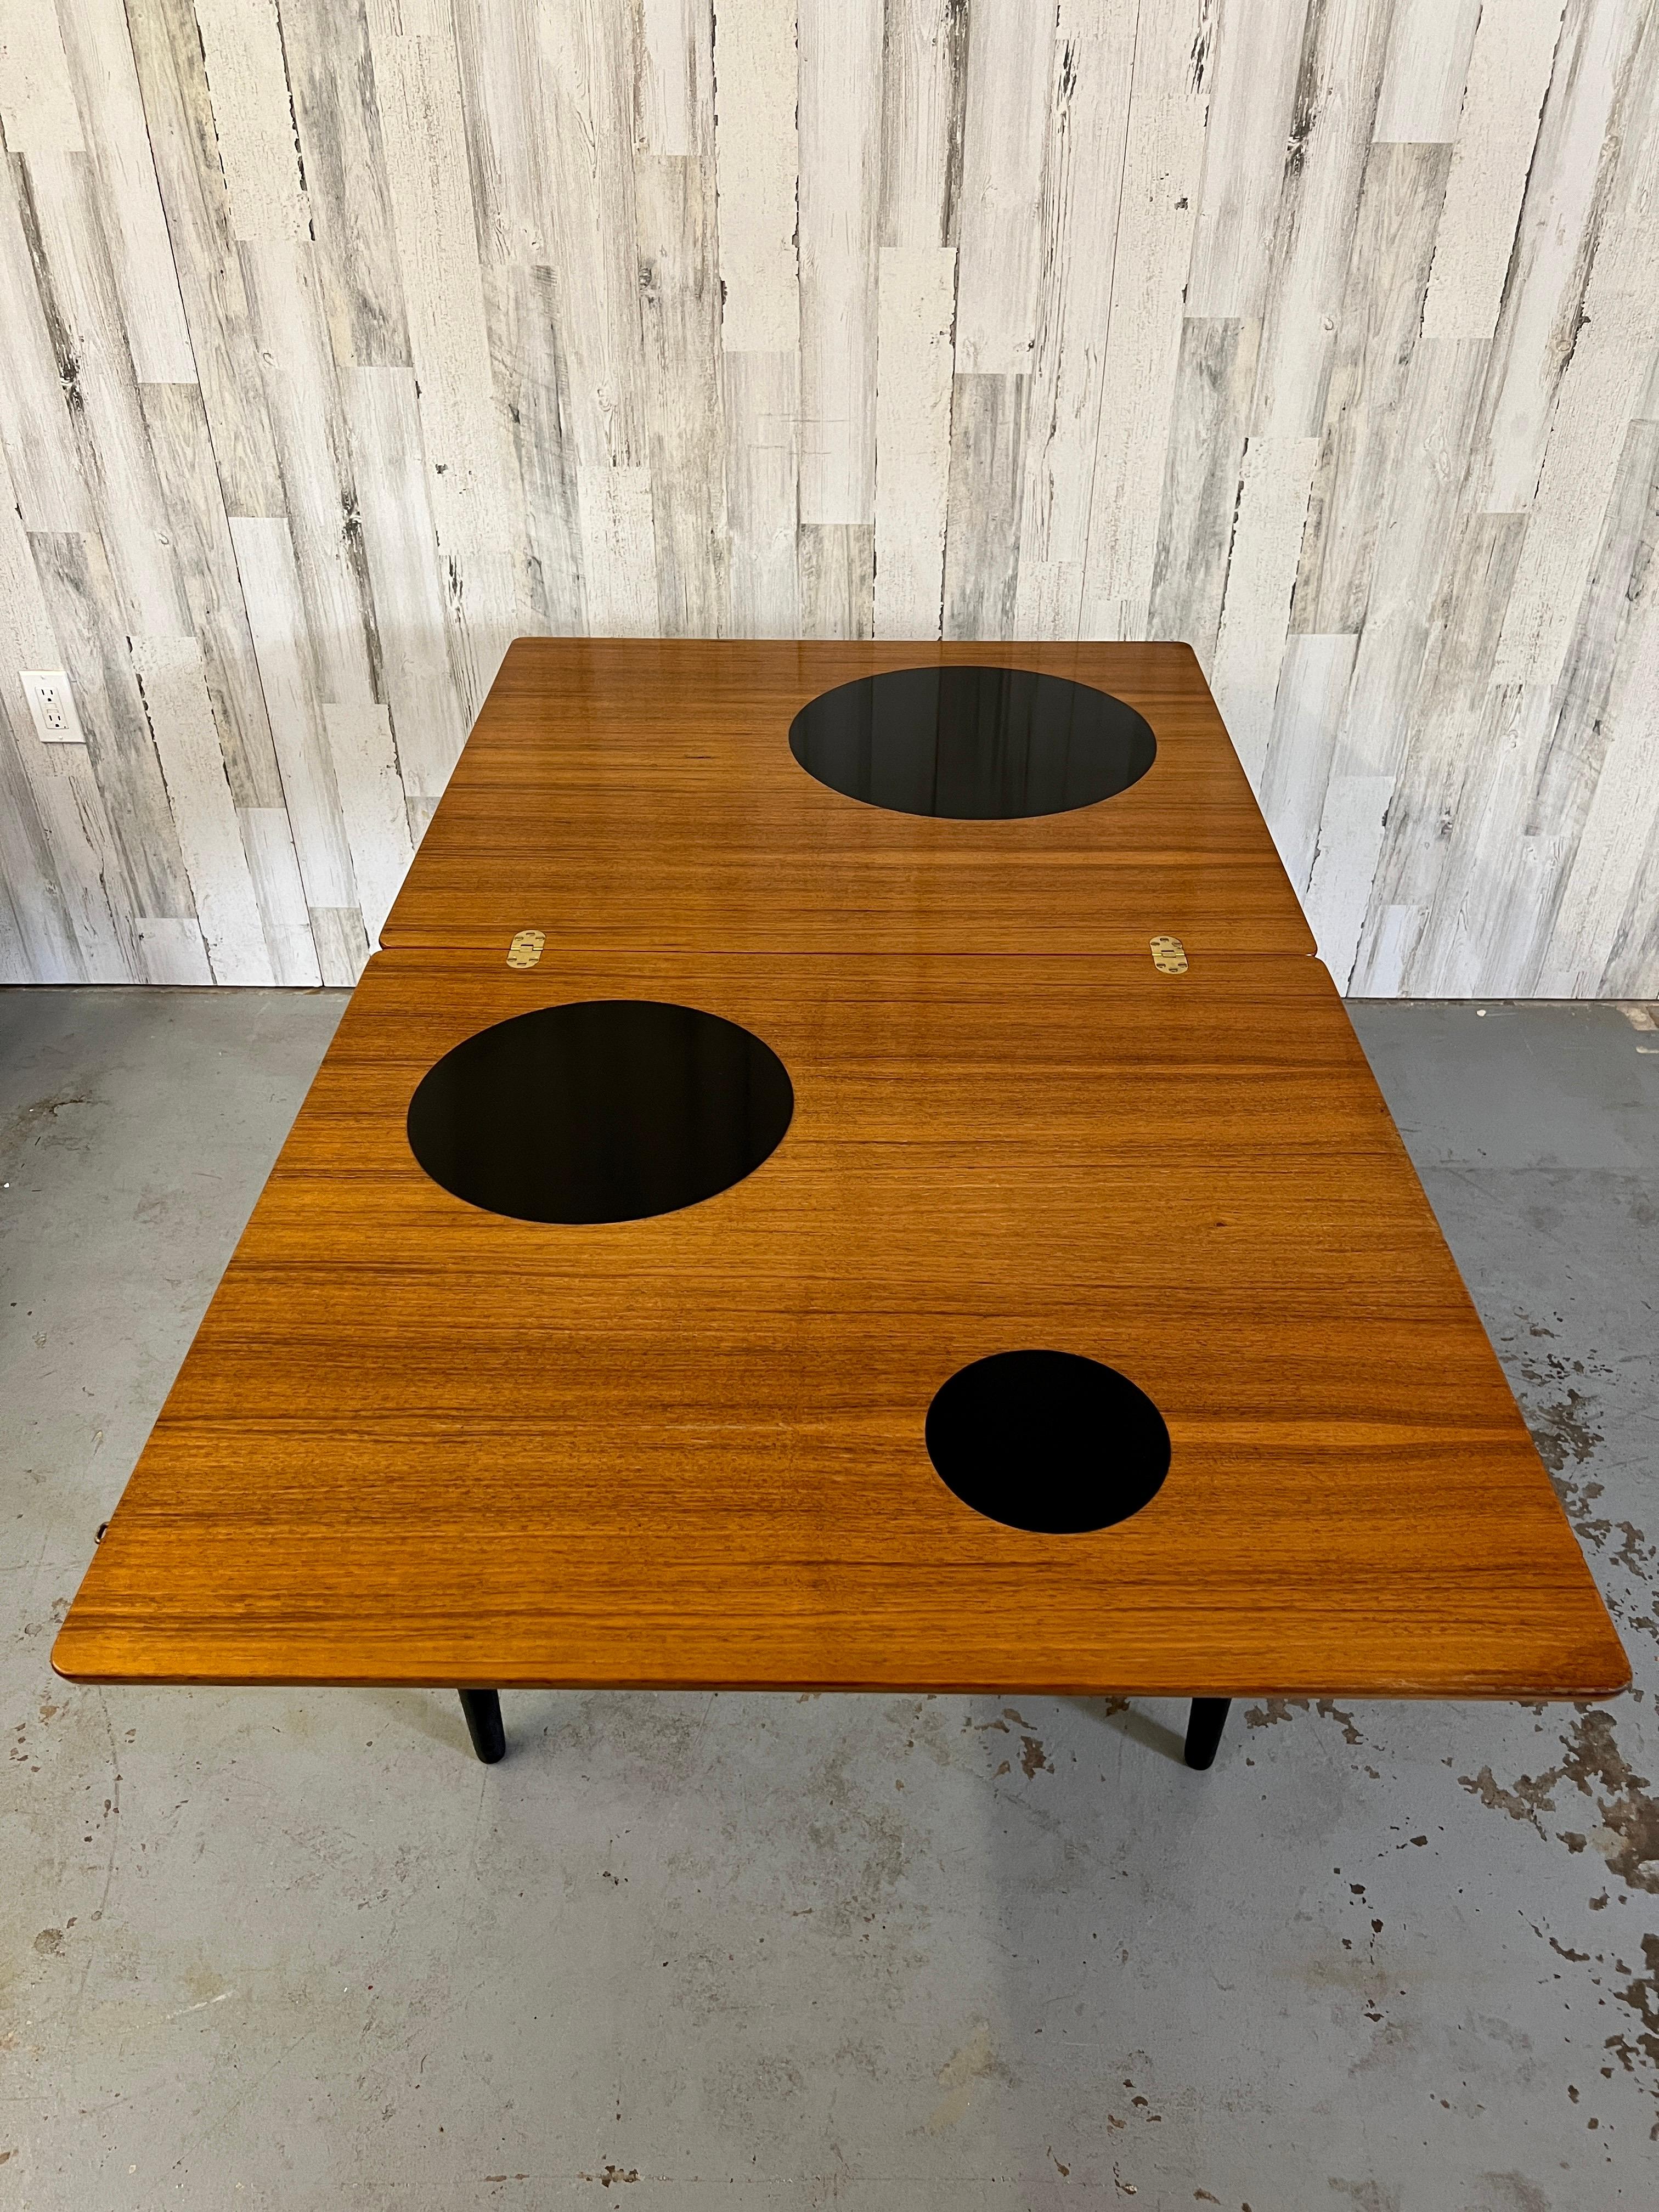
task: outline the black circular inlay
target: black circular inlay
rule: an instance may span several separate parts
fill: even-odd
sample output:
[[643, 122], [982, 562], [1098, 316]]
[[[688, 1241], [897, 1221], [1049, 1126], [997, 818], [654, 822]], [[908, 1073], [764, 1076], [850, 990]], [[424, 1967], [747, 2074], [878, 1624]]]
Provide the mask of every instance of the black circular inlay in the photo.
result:
[[472, 1036], [446, 1054], [422, 1079], [408, 1109], [408, 1140], [421, 1167], [449, 1192], [479, 1208], [524, 1220], [593, 1224], [639, 1219], [688, 1207], [737, 1183], [759, 1166], [781, 1141], [793, 1116], [793, 1088], [781, 1060], [760, 1038], [732, 1022], [688, 1006], [645, 1000], [600, 1000], [559, 1005], [517, 1016]]
[[816, 779], [848, 797], [896, 811], [953, 819], [1011, 819], [1045, 815], [1085, 807], [1127, 789], [1148, 771], [1157, 754], [1154, 733], [1141, 714], [1109, 694], [1066, 678], [1013, 668], [957, 665], [901, 669], [856, 679], [810, 701], [792, 722], [788, 739], [795, 760]]
[[1171, 1458], [1169, 1433], [1157, 1407], [1132, 1381], [1108, 1365], [1076, 1354], [1044, 1348], [993, 1353], [958, 1370], [935, 1393], [926, 1419], [926, 1444], [933, 1466], [953, 1494], [978, 1513], [1011, 1527], [1045, 1534], [1077, 1534], [1104, 1528], [1129, 1517], [1152, 1501], [1164, 1480]]

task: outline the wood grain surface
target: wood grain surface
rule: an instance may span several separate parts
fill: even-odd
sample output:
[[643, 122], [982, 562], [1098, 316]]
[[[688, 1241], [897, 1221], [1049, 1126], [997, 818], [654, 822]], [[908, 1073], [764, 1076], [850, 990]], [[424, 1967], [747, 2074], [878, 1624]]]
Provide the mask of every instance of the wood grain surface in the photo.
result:
[[[938, 953], [1144, 953], [1153, 933], [1175, 933], [1200, 956], [1312, 952], [1313, 941], [1193, 653], [1179, 644], [972, 645], [520, 639], [511, 649], [381, 935], [387, 949], [501, 941], [531, 926], [568, 948]], [[789, 752], [788, 726], [801, 705], [834, 686], [881, 668], [976, 661], [1068, 676], [1121, 697], [1148, 719], [1159, 747], [1150, 772], [1118, 796], [1075, 811], [1009, 822], [933, 820], [855, 802], [815, 781]]]
[[[1312, 960], [1194, 959], [1179, 977], [1136, 960], [602, 956], [550, 950], [533, 970], [508, 969], [506, 935], [494, 948], [385, 955], [371, 962], [56, 1644], [59, 1671], [94, 1680], [762, 1686], [1173, 1694], [1600, 1696], [1628, 1680], [1623, 1652], [1327, 975]], [[744, 1024], [781, 1054], [796, 1087], [794, 1122], [761, 1170], [709, 1201], [659, 1218], [592, 1229], [537, 1225], [479, 1212], [428, 1181], [408, 1151], [404, 1115], [428, 1066], [463, 1037], [530, 1007], [605, 996], [676, 1000]], [[1089, 1536], [1031, 1535], [975, 1516], [938, 1480], [922, 1444], [927, 1402], [949, 1374], [987, 1352], [1041, 1345], [1104, 1359], [1149, 1391], [1169, 1422], [1174, 1460], [1162, 1492], [1131, 1521]]]
[[[7, 0], [0, 111], [0, 979], [349, 982], [514, 635], [1180, 637], [1198, 651], [1339, 983], [1364, 993], [1653, 995], [1659, 991], [1658, 594], [1650, 554], [1659, 398], [1651, 235], [1659, 144], [1659, 16], [1646, 0], [658, 0], [605, 8], [522, 0]], [[87, 744], [40, 743], [16, 672], [66, 672]]]

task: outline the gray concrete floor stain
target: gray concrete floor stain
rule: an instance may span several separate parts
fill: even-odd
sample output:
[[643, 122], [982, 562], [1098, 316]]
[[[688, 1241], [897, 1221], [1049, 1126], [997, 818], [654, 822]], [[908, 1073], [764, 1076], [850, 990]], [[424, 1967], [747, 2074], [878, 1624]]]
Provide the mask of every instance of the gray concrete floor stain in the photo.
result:
[[1180, 1706], [1100, 1700], [509, 1695], [509, 1759], [488, 1771], [471, 1760], [457, 1701], [441, 1692], [82, 1690], [52, 1676], [50, 1640], [339, 1013], [339, 994], [81, 990], [0, 992], [0, 1403], [4, 1405], [4, 1797], [0, 1808], [0, 2204], [62, 2208], [629, 2205], [888, 2208], [1228, 2207], [1228, 2212], [1571, 2212], [1659, 2197], [1659, 1889], [1654, 1223], [1659, 1182], [1659, 1062], [1653, 1036], [1609, 1008], [1358, 1006], [1355, 1022], [1632, 1653], [1637, 1687], [1609, 1708], [1265, 1702], [1237, 1707], [1211, 1774], [1179, 1765]]

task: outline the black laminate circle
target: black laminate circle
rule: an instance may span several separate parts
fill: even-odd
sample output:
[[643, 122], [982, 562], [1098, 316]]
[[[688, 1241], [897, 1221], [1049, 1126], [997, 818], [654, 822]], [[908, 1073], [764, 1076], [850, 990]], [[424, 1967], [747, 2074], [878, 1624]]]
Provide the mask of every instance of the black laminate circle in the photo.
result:
[[494, 1025], [453, 1048], [422, 1079], [408, 1109], [408, 1139], [420, 1166], [447, 1191], [478, 1208], [528, 1221], [586, 1224], [635, 1220], [688, 1207], [736, 1184], [763, 1163], [784, 1137], [793, 1111], [793, 1088], [781, 1060], [762, 1040], [735, 1023], [688, 1006], [633, 1000], [575, 1002], [539, 1009]]
[[927, 1451], [943, 1481], [963, 1503], [994, 1521], [1018, 1528], [1056, 1535], [1098, 1530], [1127, 1519], [1149, 1504], [1164, 1481], [1171, 1458], [1169, 1432], [1157, 1407], [1132, 1381], [1108, 1365], [1076, 1354], [1044, 1348], [994, 1353], [962, 1368], [943, 1384], [929, 1405], [925, 1432]]
[[1151, 769], [1158, 750], [1152, 728], [1138, 712], [1107, 693], [1066, 678], [1016, 668], [955, 665], [899, 669], [856, 679], [810, 701], [792, 722], [788, 741], [796, 761], [814, 778], [846, 796], [896, 811], [952, 819], [1010, 819], [1042, 816], [1088, 806], [1128, 788]]

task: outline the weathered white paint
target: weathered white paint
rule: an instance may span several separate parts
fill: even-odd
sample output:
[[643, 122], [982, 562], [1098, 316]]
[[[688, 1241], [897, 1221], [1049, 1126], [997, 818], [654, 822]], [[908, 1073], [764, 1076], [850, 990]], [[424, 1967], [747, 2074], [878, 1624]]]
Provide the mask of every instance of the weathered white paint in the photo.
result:
[[1082, 600], [1083, 634], [1132, 639], [1146, 635], [1157, 551], [1164, 457], [1170, 440], [1187, 269], [1189, 264], [1208, 106], [1207, 58], [1215, 16], [1210, 0], [1171, 0], [1170, 5], [1140, 10], [1103, 380], [1110, 404], [1103, 403], [1093, 475]]
[[642, 51], [637, 103], [637, 129], [640, 150], [659, 155], [689, 156], [708, 151], [712, 109], [712, 0], [641, 0]]
[[1387, 56], [1375, 119], [1374, 137], [1380, 143], [1426, 143], [1451, 142], [1456, 136], [1471, 51], [1483, 0], [1395, 0]]
[[799, 520], [804, 524], [856, 524], [871, 521], [874, 509], [876, 270], [881, 106], [881, 0], [799, 0], [799, 246], [801, 401]]
[[[1562, 377], [1554, 421], [1494, 667], [1495, 682], [1551, 684], [1565, 661], [1620, 457], [1620, 442], [1608, 435], [1609, 424], [1624, 427], [1642, 395], [1659, 335], [1659, 129], [1627, 138], [1610, 184], [1608, 219], [1590, 270], [1577, 343]], [[1649, 14], [1645, 35], [1630, 64], [1632, 104], [1639, 117], [1659, 88], [1659, 20]]]
[[657, 625], [656, 559], [650, 474], [647, 469], [582, 465], [578, 471], [581, 542], [588, 623], [592, 633], [603, 635], [643, 635], [654, 634]]
[[1222, 6], [1209, 70], [1211, 95], [1201, 188], [1195, 222], [1186, 312], [1192, 318], [1260, 318], [1272, 264], [1264, 251], [1284, 185], [1285, 155], [1309, 0], [1252, 0], [1252, 4]]
[[356, 905], [356, 886], [306, 641], [306, 623], [294, 550], [286, 522], [233, 517], [230, 525], [282, 775], [286, 805], [307, 903], [313, 908], [343, 908]]
[[1135, 49], [1134, 21], [1127, 11], [1102, 17], [1094, 8], [1061, 0], [1057, 30], [1058, 79], [1050, 113], [1043, 168], [1042, 255], [1029, 386], [1015, 629], [1019, 635], [1075, 637], [1079, 627], [1096, 453], [1099, 437], [1116, 255], [1093, 242], [1116, 239]]
[[875, 632], [882, 637], [934, 637], [940, 630], [951, 440], [951, 348], [956, 256], [951, 248], [884, 248], [880, 257], [880, 332], [878, 368], [875, 507]]
[[1565, 21], [1530, 170], [1493, 350], [1494, 366], [1480, 468], [1482, 503], [1491, 512], [1525, 512], [1536, 493], [1560, 379], [1577, 344], [1584, 289], [1597, 241], [1608, 179], [1603, 158], [1621, 54], [1632, 25], [1621, 0], [1576, 0]]
[[1370, 878], [1368, 870], [1380, 841], [1394, 781], [1388, 775], [1337, 775], [1328, 783], [1304, 905], [1322, 960], [1342, 990], [1349, 987], [1369, 898]]
[[1338, 728], [1352, 667], [1357, 639], [1351, 634], [1293, 634], [1285, 641], [1265, 768], [1257, 792], [1283, 863], [1298, 894], [1306, 893], [1311, 872]]
[[1035, 337], [1042, 233], [1043, 158], [1054, 67], [1054, 0], [1000, 0], [973, 15], [969, 46], [959, 234], [957, 364], [964, 374], [1016, 374], [1029, 369]]
[[1252, 782], [1259, 787], [1265, 767], [1279, 678], [1319, 440], [1315, 437], [1251, 437], [1245, 448], [1225, 596], [1210, 681], [1237, 750]]
[[243, 841], [276, 982], [295, 987], [316, 987], [322, 980], [303, 881], [299, 869], [290, 817], [283, 807], [239, 809]]
[[[1602, 763], [1590, 808], [1572, 855], [1550, 946], [1536, 986], [1544, 995], [1594, 995], [1618, 950], [1621, 927], [1631, 915], [1631, 899], [1652, 842], [1651, 796], [1659, 775], [1659, 592], [1650, 592], [1639, 640], [1620, 701], [1613, 738]], [[1633, 917], [1644, 934], [1652, 935], [1652, 915]]]
[[79, 0], [59, 17], [70, 41], [70, 64], [86, 119], [87, 149], [98, 173], [100, 202], [121, 210], [121, 221], [104, 231], [121, 306], [123, 327], [135, 374], [141, 383], [195, 382], [195, 362], [159, 192], [122, 0]]
[[144, 980], [154, 984], [204, 986], [217, 981], [210, 963], [200, 925], [194, 917], [138, 916], [137, 935]]
[[386, 707], [326, 704], [323, 713], [344, 830], [351, 857], [356, 901], [371, 946], [377, 945], [380, 932], [414, 852]]
[[213, 981], [235, 984], [270, 984], [276, 980], [231, 794], [204, 674], [201, 647], [194, 637], [134, 638], [130, 647], [166, 783], [200, 925], [196, 942], [204, 943]]
[[945, 243], [954, 154], [959, 159], [962, 103], [966, 94], [961, 58], [968, 23], [968, 11], [954, 0], [884, 0], [882, 58], [881, 202], [881, 245], [933, 247]]
[[3, 129], [6, 149], [13, 155], [83, 152], [85, 142], [54, 0], [0, 0], [0, 129]]
[[[0, 974], [350, 980], [515, 631], [1184, 636], [1204, 659], [1332, 963], [1364, 990], [1659, 990], [1659, 768], [1652, 765], [1651, 512], [1659, 471], [1659, 335], [1650, 268], [1659, 127], [1659, 32], [1645, 0], [1194, 0], [1109, 8], [1085, 0], [0, 0]], [[15, 683], [20, 666], [69, 670], [88, 742], [42, 747]]]
[[219, 160], [229, 202], [233, 234], [236, 239], [274, 240], [310, 238], [312, 218], [301, 172], [276, 0], [194, 0], [211, 99]]
[[793, 0], [720, 0], [714, 29], [715, 144], [719, 198], [720, 272], [724, 290], [722, 343], [728, 352], [793, 353], [799, 343], [800, 325], [796, 238], [799, 149], [796, 119], [798, 92], [797, 24]]

